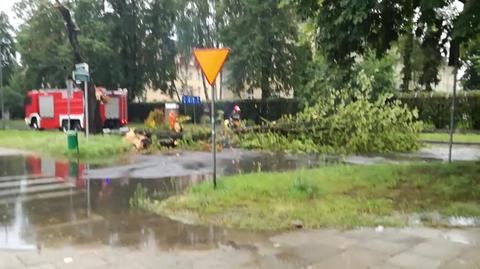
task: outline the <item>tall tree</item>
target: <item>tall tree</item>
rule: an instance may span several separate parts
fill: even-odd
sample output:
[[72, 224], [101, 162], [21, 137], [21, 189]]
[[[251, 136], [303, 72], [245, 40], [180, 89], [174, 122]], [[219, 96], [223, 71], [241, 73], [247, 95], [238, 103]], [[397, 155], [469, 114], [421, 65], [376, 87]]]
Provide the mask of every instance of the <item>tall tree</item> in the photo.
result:
[[4, 12], [0, 12], [0, 63], [3, 68], [3, 73], [2, 82], [4, 85], [7, 84], [15, 66], [16, 60], [16, 56], [15, 43], [13, 35], [14, 31], [8, 19], [8, 16]]
[[229, 0], [223, 0], [218, 14], [224, 14], [223, 22], [220, 33], [221, 41], [233, 50], [227, 65], [229, 73], [229, 82], [233, 90], [239, 92], [245, 89], [251, 91], [259, 87], [262, 92], [262, 99], [266, 99], [277, 93], [288, 92], [293, 89], [296, 72], [295, 68], [298, 57], [297, 30], [295, 15], [288, 6], [280, 6], [278, 1], [272, 0], [247, 0], [243, 1]]
[[113, 26], [109, 21], [108, 15], [105, 11], [105, 7], [103, 1], [91, 0], [77, 0], [74, 9], [74, 17], [80, 31], [78, 38], [82, 54], [90, 66], [90, 71], [93, 81], [98, 85], [104, 86], [109, 89], [114, 89], [122, 85], [120, 83], [119, 60], [111, 44], [113, 30]]
[[[1, 71], [0, 78], [0, 83], [2, 94], [3, 101], [1, 100], [5, 110], [6, 111], [10, 110], [12, 101], [15, 98], [12, 98], [11, 90], [7, 87], [9, 83], [16, 64], [15, 57], [15, 45], [13, 35], [13, 28], [9, 22], [8, 17], [4, 12], [0, 12], [0, 67]], [[0, 114], [4, 111], [0, 111]]]
[[[419, 79], [423, 72], [424, 67], [425, 57], [422, 49], [420, 40], [414, 36], [409, 36], [406, 34], [401, 36], [395, 46], [396, 46], [403, 62], [404, 66], [402, 70], [403, 75], [402, 80], [401, 90], [406, 91], [419, 89], [418, 85]], [[405, 88], [407, 83], [414, 87]]]
[[[453, 50], [448, 53], [447, 48], [458, 48], [458, 42], [465, 42], [478, 28], [478, 20], [479, 0], [415, 0], [369, 1], [347, 0], [343, 1], [327, 0], [322, 1], [302, 0], [291, 0], [296, 6], [299, 13], [315, 22], [317, 27], [317, 46], [325, 52], [329, 61], [336, 63], [345, 68], [349, 68], [357, 55], [363, 55], [367, 48], [373, 48], [379, 57], [403, 34], [410, 34], [413, 28], [416, 37], [421, 41], [421, 45], [425, 58], [422, 75], [420, 80], [427, 89], [431, 89], [434, 84], [438, 83], [438, 70], [443, 58], [447, 55], [453, 55]], [[406, 64], [404, 71], [404, 88], [410, 79], [409, 75], [411, 58], [407, 50], [403, 57]], [[464, 11], [458, 14], [452, 11], [452, 5], [459, 2], [464, 3]], [[417, 18], [412, 28], [412, 10]], [[412, 39], [410, 35], [409, 45]], [[405, 49], [411, 49], [410, 45]]]
[[464, 61], [466, 68], [464, 76], [462, 80], [463, 81], [463, 85], [466, 90], [480, 90], [480, 34], [477, 34], [476, 38], [469, 41], [464, 48], [464, 52], [462, 56], [462, 60]]
[[410, 88], [410, 83], [412, 79], [412, 57], [414, 46], [414, 32], [413, 34], [414, 26], [414, 7], [413, 0], [406, 0], [404, 8], [405, 20], [405, 35], [403, 51], [403, 67], [402, 71], [403, 75], [401, 87], [403, 91], [408, 91]]
[[[86, 112], [89, 117], [87, 117], [88, 122], [87, 123], [88, 129], [87, 127], [88, 132], [95, 134], [101, 133], [103, 129], [103, 126], [100, 115], [100, 100], [97, 99], [96, 92], [96, 88], [94, 83], [90, 83], [86, 81], [84, 83], [84, 88], [86, 92], [88, 97], [86, 101], [88, 105], [88, 111]], [[56, 7], [62, 15], [66, 29], [69, 41], [72, 48], [73, 61], [76, 65], [84, 62], [80, 49], [80, 44], [78, 38], [78, 33], [80, 30], [73, 19], [70, 10], [66, 7], [58, 0], [56, 0]]]
[[[143, 95], [146, 86], [171, 94], [175, 92], [174, 81], [176, 76], [175, 63], [175, 50], [173, 38], [173, 25], [176, 13], [175, 0], [107, 0], [103, 1], [89, 0], [75, 0], [73, 1], [61, 1], [71, 12], [72, 19], [78, 27], [77, 39], [80, 55], [90, 66], [92, 78], [96, 84], [112, 88], [129, 88], [129, 99], [132, 100]], [[35, 88], [44, 87], [63, 87], [67, 76], [71, 73], [75, 59], [79, 56], [72, 57], [72, 48], [62, 15], [49, 0], [21, 0], [16, 6], [17, 15], [23, 20], [18, 35], [18, 46], [29, 87]]]
[[144, 40], [144, 50], [141, 55], [143, 63], [146, 67], [145, 72], [146, 82], [152, 89], [161, 89], [171, 96], [176, 96], [180, 102], [180, 97], [175, 82], [177, 76], [175, 59], [177, 54], [177, 50], [173, 38], [173, 31], [176, 15], [177, 6], [174, 0], [152, 0], [144, 18], [145, 28], [148, 30]]
[[176, 52], [173, 46], [173, 26], [176, 8], [173, 0], [153, 0], [149, 1], [141, 0], [134, 1], [128, 0], [107, 0], [110, 6], [111, 14], [108, 15], [109, 21], [113, 26], [112, 39], [110, 44], [118, 57], [120, 79], [119, 84], [129, 89], [129, 98], [131, 100], [142, 95], [146, 86], [149, 85], [156, 89], [171, 93], [175, 92], [174, 78], [176, 77], [176, 70], [174, 65]]
[[401, 23], [401, 9], [399, 5], [400, 0], [386, 1], [370, 1], [346, 0], [342, 1], [330, 0], [319, 1], [305, 0], [293, 0], [301, 14], [306, 18], [310, 18], [315, 24], [317, 28], [316, 44], [325, 54], [330, 61], [346, 66], [351, 65], [354, 61], [356, 55], [365, 53], [370, 47], [380, 56], [384, 54], [389, 47], [391, 41], [398, 39], [398, 28]]
[[[32, 4], [34, 8], [31, 12], [31, 17], [24, 17], [25, 21], [19, 28], [17, 36], [17, 49], [21, 56], [22, 65], [25, 70], [26, 85], [30, 88], [53, 87], [64, 87], [66, 75], [71, 74], [73, 63], [72, 50], [69, 43], [63, 20], [61, 15], [48, 0], [39, 0]], [[31, 0], [23, 0], [15, 6], [16, 13], [22, 15], [24, 6], [29, 6]]]
[[[179, 11], [178, 18], [176, 22], [177, 44], [178, 50], [180, 57], [180, 66], [188, 70], [192, 54], [192, 50], [195, 48], [207, 48], [218, 47], [219, 43], [218, 38], [218, 18], [216, 15], [217, 6], [218, 2], [213, 0], [182, 0], [179, 6]], [[208, 101], [209, 98], [208, 89], [204, 78], [202, 75], [202, 83], [205, 97]]]

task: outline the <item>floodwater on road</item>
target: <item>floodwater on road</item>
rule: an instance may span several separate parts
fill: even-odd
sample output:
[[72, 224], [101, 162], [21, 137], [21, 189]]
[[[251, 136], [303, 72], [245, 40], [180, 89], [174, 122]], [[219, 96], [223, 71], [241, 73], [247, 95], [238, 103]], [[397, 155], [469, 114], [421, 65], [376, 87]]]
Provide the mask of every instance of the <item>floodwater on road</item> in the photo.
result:
[[[103, 179], [107, 178], [111, 179], [132, 178], [153, 179], [175, 177], [182, 177], [196, 175], [211, 175], [213, 168], [212, 154], [208, 152], [181, 152], [177, 153], [154, 155], [141, 155], [135, 157], [131, 164], [90, 170], [88, 174], [88, 178], [99, 179]], [[312, 155], [297, 155], [282, 153], [275, 153], [239, 150], [234, 149], [232, 150], [227, 150], [217, 153], [217, 173], [220, 175], [228, 175], [264, 171], [283, 171], [301, 168], [310, 168], [327, 163], [338, 163], [341, 159], [338, 157], [323, 158]]]
[[[49, 247], [99, 243], [111, 246], [125, 246], [155, 249], [193, 248], [198, 249], [215, 247], [219, 244], [231, 244], [238, 246], [269, 235], [268, 233], [256, 233], [245, 231], [234, 231], [217, 227], [197, 226], [184, 224], [159, 216], [146, 213], [130, 207], [129, 202], [139, 184], [157, 197], [167, 197], [180, 192], [192, 184], [204, 181], [210, 172], [203, 161], [205, 156], [192, 153], [180, 158], [176, 155], [149, 156], [154, 159], [145, 163], [154, 165], [139, 172], [143, 177], [134, 177], [134, 169], [111, 168], [93, 169], [87, 165], [75, 162], [54, 161], [50, 159], [27, 155], [0, 156], [0, 249], [28, 250]], [[257, 171], [285, 170], [313, 166], [319, 159], [310, 156], [296, 157], [289, 155], [272, 155], [267, 153], [243, 154], [237, 155], [233, 154], [219, 154], [219, 174], [226, 175]], [[162, 158], [176, 158], [162, 164]], [[138, 160], [137, 165], [143, 163]]]
[[[100, 243], [109, 246], [125, 246], [146, 249], [193, 249], [214, 248], [220, 244], [238, 247], [252, 247], [251, 242], [267, 238], [273, 234], [233, 230], [216, 227], [190, 225], [174, 221], [167, 218], [143, 212], [130, 207], [129, 202], [139, 184], [148, 190], [149, 194], [165, 198], [183, 191], [189, 186], [209, 179], [212, 169], [211, 153], [191, 152], [146, 156], [138, 156], [130, 163], [115, 167], [95, 167], [75, 162], [58, 161], [14, 152], [8, 154], [0, 154], [0, 249], [12, 249], [16, 250], [39, 249], [47, 247], [96, 244]], [[386, 156], [321, 157], [308, 155], [296, 155], [235, 150], [227, 150], [218, 154], [218, 172], [219, 176], [262, 171], [282, 171], [294, 169], [309, 168], [341, 162], [366, 164], [378, 162], [395, 162], [407, 160], [431, 161], [444, 159], [445, 147], [425, 149], [414, 155]], [[460, 151], [453, 157], [465, 159], [468, 154], [474, 160], [480, 159], [479, 148]]]

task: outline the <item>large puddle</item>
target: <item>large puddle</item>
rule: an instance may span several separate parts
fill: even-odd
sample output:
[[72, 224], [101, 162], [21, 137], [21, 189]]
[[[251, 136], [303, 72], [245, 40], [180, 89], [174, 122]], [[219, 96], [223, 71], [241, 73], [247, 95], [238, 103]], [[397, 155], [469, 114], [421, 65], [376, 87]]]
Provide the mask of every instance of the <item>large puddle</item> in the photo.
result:
[[[139, 184], [157, 197], [168, 197], [210, 177], [212, 166], [211, 155], [207, 153], [183, 153], [169, 155], [139, 156], [130, 164], [114, 167], [93, 167], [75, 162], [65, 162], [23, 155], [0, 156], [0, 249], [40, 249], [44, 247], [99, 243], [111, 246], [123, 246], [155, 249], [200, 248], [211, 248], [223, 244], [235, 246], [250, 246], [251, 242], [264, 238], [268, 238], [269, 234], [230, 230], [216, 227], [197, 226], [180, 223], [160, 216], [153, 215], [131, 208], [129, 202]], [[444, 160], [445, 148], [425, 149], [415, 156], [404, 155], [394, 157], [356, 156], [347, 158], [304, 156], [241, 151], [236, 150], [218, 153], [218, 174], [225, 175], [264, 171], [280, 171], [311, 167], [340, 161], [363, 164], [409, 160], [421, 161]], [[473, 159], [479, 159], [479, 151], [468, 152]], [[455, 154], [463, 158], [467, 155], [464, 150]]]
[[[205, 248], [216, 247], [220, 244], [239, 246], [269, 235], [265, 233], [251, 233], [247, 231], [236, 231], [215, 227], [196, 226], [184, 224], [159, 216], [149, 214], [130, 207], [129, 202], [139, 184], [157, 197], [167, 197], [185, 190], [188, 186], [205, 180], [209, 166], [199, 159], [191, 159], [178, 163], [179, 167], [170, 169], [162, 166], [155, 166], [156, 173], [146, 178], [135, 178], [117, 168], [106, 168], [97, 171], [112, 172], [112, 176], [86, 178], [92, 168], [86, 165], [74, 162], [64, 162], [30, 156], [0, 156], [0, 249], [39, 249], [46, 247], [98, 243], [114, 246], [172, 249], [179, 248]], [[222, 175], [261, 171], [283, 170], [314, 166], [319, 160], [314, 157], [294, 157], [289, 155], [275, 156], [265, 153], [257, 153], [228, 158], [219, 156], [219, 173]], [[177, 168], [178, 176], [164, 177], [165, 173]], [[121, 174], [121, 177], [115, 177], [115, 171]], [[155, 180], [156, 175], [163, 177]], [[176, 155], [170, 158], [180, 158]]]

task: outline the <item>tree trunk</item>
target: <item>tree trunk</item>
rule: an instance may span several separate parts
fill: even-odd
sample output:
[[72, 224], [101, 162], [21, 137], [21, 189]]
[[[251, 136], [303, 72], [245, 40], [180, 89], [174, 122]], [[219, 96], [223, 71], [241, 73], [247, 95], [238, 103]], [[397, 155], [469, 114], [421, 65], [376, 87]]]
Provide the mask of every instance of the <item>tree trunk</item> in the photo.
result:
[[402, 91], [409, 91], [409, 85], [412, 78], [412, 61], [413, 43], [414, 39], [413, 34], [413, 0], [407, 0], [405, 5], [406, 7], [407, 24], [406, 25], [406, 37], [404, 51], [403, 64], [404, 66], [402, 70], [403, 76], [402, 87]]
[[219, 100], [222, 100], [223, 98], [223, 71], [221, 71], [220, 74], [220, 78], [219, 93]]
[[173, 87], [173, 91], [174, 91], [177, 97], [179, 103], [181, 103], [181, 98], [175, 83], [175, 80], [172, 79], [171, 82]]
[[261, 98], [263, 100], [265, 100], [271, 97], [271, 93], [270, 89], [266, 88], [267, 89], [262, 89], [262, 93]]
[[204, 91], [206, 101], [209, 101], [208, 89], [206, 85], [205, 78], [202, 72], [202, 83]]
[[80, 47], [78, 39], [78, 35], [79, 29], [73, 20], [70, 11], [64, 5], [59, 2], [59, 0], [55, 0], [56, 4], [56, 8], [58, 9], [62, 16], [63, 17], [68, 36], [70, 44], [71, 44], [73, 53], [73, 57], [74, 63], [78, 64], [82, 62], [82, 58], [80, 52]]
[[92, 82], [87, 85], [88, 87], [88, 100], [89, 108], [88, 106], [89, 120], [88, 122], [89, 126], [89, 132], [93, 134], [99, 134], [103, 132], [103, 126], [104, 128], [100, 114], [100, 102], [96, 97], [96, 87], [94, 83]]
[[[70, 43], [72, 47], [74, 63], [78, 64], [83, 62], [80, 51], [80, 47], [78, 39], [78, 35], [79, 29], [73, 20], [70, 12], [64, 5], [59, 2], [59, 0], [55, 0], [57, 8], [61, 14], [64, 20]], [[90, 133], [94, 134], [98, 134], [103, 132], [103, 126], [100, 115], [100, 103], [96, 97], [96, 89], [93, 80], [88, 86], [88, 100], [87, 100], [89, 108], [89, 119], [88, 124]]]
[[[458, 66], [458, 62], [460, 55], [460, 45], [462, 41], [460, 37], [456, 37], [452, 39], [449, 54], [449, 58], [448, 65], [451, 66]], [[474, 9], [474, 1], [468, 1], [464, 0], [466, 1], [461, 1], [464, 3], [464, 7], [462, 11], [459, 16], [465, 16], [465, 14], [470, 12], [473, 7]], [[452, 30], [452, 36], [455, 36], [456, 28], [455, 30], [455, 25], [454, 23], [454, 27]]]
[[[269, 111], [267, 101], [268, 98], [271, 97], [271, 92], [270, 85], [268, 79], [266, 68], [263, 68], [262, 74], [261, 85], [261, 104], [259, 116], [264, 118], [268, 118], [267, 117]], [[261, 123], [261, 118], [259, 118], [257, 123]]]
[[261, 83], [260, 87], [262, 92], [261, 93], [261, 99], [265, 101], [267, 99], [272, 96], [270, 95], [272, 94], [268, 78], [268, 73], [267, 68], [263, 68], [262, 74]]

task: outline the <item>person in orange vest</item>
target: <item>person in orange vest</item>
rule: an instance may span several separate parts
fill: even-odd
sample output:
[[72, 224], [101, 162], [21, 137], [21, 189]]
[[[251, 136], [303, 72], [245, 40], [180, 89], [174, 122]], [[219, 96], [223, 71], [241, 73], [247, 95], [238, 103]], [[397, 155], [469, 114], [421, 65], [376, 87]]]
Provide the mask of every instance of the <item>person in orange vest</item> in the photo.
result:
[[176, 117], [176, 113], [174, 111], [170, 111], [169, 114], [169, 124], [170, 130], [174, 131], [173, 130], [175, 129], [175, 125], [177, 120]]
[[230, 128], [239, 128], [241, 124], [241, 111], [239, 106], [237, 105], [235, 105], [231, 115], [230, 116], [229, 121], [230, 119]]
[[183, 130], [183, 128], [179, 122], [177, 122], [177, 116], [175, 112], [174, 111], [170, 111], [169, 114], [169, 124], [170, 130], [176, 133], [181, 133]]

